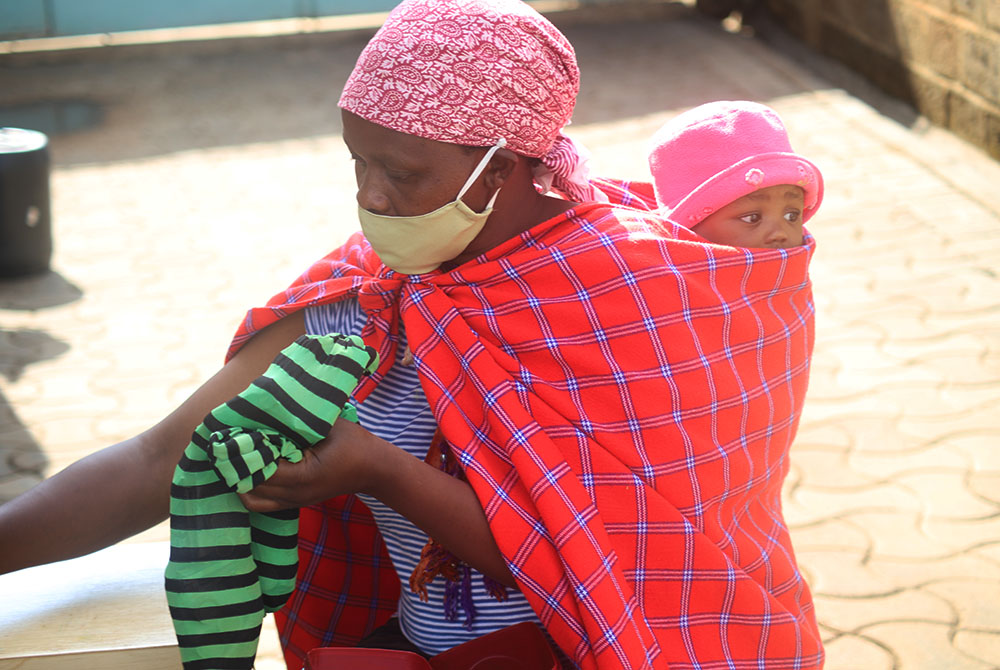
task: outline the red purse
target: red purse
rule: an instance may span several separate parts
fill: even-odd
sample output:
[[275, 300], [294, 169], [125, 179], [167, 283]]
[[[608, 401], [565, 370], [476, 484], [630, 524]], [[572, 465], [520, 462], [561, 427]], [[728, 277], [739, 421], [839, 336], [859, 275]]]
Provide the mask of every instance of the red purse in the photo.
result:
[[317, 648], [308, 652], [304, 670], [551, 670], [558, 670], [559, 663], [546, 637], [536, 625], [530, 622], [522, 622], [469, 641], [428, 659], [407, 651], [358, 648]]

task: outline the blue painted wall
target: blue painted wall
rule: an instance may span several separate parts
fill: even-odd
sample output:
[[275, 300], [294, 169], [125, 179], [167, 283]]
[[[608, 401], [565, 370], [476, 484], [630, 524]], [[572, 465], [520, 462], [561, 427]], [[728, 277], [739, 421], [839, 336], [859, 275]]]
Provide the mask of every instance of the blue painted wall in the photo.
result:
[[77, 35], [198, 25], [385, 11], [395, 6], [399, 0], [180, 0], [141, 2], [133, 0], [0, 0], [0, 39]]
[[46, 30], [46, 12], [43, 0], [1, 0], [0, 5], [0, 38], [35, 36], [45, 35]]

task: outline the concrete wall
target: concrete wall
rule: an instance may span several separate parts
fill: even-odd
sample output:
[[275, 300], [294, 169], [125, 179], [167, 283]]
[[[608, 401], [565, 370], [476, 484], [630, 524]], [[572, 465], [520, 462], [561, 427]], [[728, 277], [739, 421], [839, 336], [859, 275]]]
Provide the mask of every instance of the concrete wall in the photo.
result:
[[861, 73], [884, 90], [911, 103], [927, 118], [986, 150], [991, 156], [1000, 159], [1000, 0], [764, 0], [772, 16], [815, 49], [844, 63]]

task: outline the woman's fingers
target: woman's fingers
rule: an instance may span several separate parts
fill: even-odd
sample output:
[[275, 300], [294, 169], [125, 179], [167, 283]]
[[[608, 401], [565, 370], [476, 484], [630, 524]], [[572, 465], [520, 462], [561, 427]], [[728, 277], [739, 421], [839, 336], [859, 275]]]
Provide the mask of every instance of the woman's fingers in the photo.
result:
[[328, 487], [323, 485], [323, 475], [313, 457], [308, 452], [298, 464], [279, 459], [277, 469], [272, 476], [249, 492], [241, 495], [245, 506], [252, 511], [271, 511], [308, 506], [338, 494], [334, 492], [328, 492]]
[[285, 461], [280, 461], [276, 472], [268, 480], [246, 493], [240, 495], [244, 505], [249, 510], [259, 512], [267, 512], [300, 507], [310, 504], [301, 502], [298, 498], [297, 492], [300, 493], [293, 483], [300, 479], [295, 471], [297, 464], [292, 464]]
[[332, 430], [330, 436], [303, 452], [303, 458], [298, 464], [279, 459], [277, 469], [272, 476], [249, 492], [241, 495], [244, 505], [251, 511], [266, 512], [312, 505], [336, 496], [361, 491], [360, 484], [366, 480], [364, 471], [368, 462], [368, 455], [364, 451], [367, 447], [371, 434], [359, 426], [348, 421], [337, 421]]
[[245, 508], [250, 511], [264, 513], [296, 508], [302, 507], [286, 500], [280, 500], [262, 496], [252, 491], [248, 493], [239, 494]]

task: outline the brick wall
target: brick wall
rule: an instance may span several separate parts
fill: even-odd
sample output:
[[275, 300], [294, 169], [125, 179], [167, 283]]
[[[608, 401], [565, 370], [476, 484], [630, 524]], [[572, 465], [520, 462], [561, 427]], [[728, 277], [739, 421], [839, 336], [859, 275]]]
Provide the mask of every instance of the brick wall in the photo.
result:
[[815, 49], [848, 65], [888, 92], [909, 102], [930, 120], [981, 147], [994, 157], [1000, 159], [1000, 0], [764, 0], [771, 16]]

